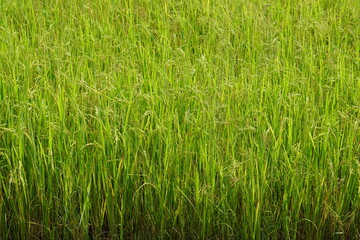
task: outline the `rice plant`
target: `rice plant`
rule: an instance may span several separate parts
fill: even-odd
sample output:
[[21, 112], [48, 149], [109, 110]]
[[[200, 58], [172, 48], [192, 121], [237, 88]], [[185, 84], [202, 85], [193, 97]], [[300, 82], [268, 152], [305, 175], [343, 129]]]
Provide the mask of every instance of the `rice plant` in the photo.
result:
[[197, 1], [169, 0], [0, 0], [0, 239], [360, 239], [360, 0], [278, 0], [266, 2], [258, 0], [201, 0]]

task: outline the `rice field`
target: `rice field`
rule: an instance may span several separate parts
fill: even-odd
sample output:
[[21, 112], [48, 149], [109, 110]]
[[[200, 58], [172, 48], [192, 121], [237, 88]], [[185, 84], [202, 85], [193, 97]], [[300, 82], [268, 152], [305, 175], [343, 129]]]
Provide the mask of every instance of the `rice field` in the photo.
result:
[[360, 0], [277, 0], [265, 2], [260, 0], [201, 0], [197, 1], [171, 0], [0, 0], [0, 239], [360, 239]]

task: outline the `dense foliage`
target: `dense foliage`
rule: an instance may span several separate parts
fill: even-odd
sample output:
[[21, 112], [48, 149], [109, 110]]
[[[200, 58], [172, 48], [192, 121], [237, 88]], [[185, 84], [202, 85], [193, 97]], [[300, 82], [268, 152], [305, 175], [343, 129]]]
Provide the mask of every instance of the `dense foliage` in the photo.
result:
[[261, 1], [207, 0], [195, 1], [161, 0], [0, 0], [0, 239], [214, 239], [360, 239], [360, 0], [291, 0]]

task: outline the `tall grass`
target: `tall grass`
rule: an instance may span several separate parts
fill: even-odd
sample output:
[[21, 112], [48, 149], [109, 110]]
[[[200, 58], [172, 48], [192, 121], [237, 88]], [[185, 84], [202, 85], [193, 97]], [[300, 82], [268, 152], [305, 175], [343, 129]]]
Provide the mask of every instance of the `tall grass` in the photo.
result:
[[0, 239], [230, 239], [360, 239], [360, 2], [356, 0], [249, 1], [211, 0], [194, 1], [100, 0], [1, 0], [0, 5]]

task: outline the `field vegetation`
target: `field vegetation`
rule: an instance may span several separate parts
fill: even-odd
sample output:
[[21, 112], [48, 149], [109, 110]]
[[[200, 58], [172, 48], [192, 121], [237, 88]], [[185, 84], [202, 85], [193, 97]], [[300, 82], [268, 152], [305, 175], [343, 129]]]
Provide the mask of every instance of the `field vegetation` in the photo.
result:
[[0, 0], [0, 239], [360, 239], [360, 0], [277, 0], [265, 2], [261, 0], [157, 0]]

